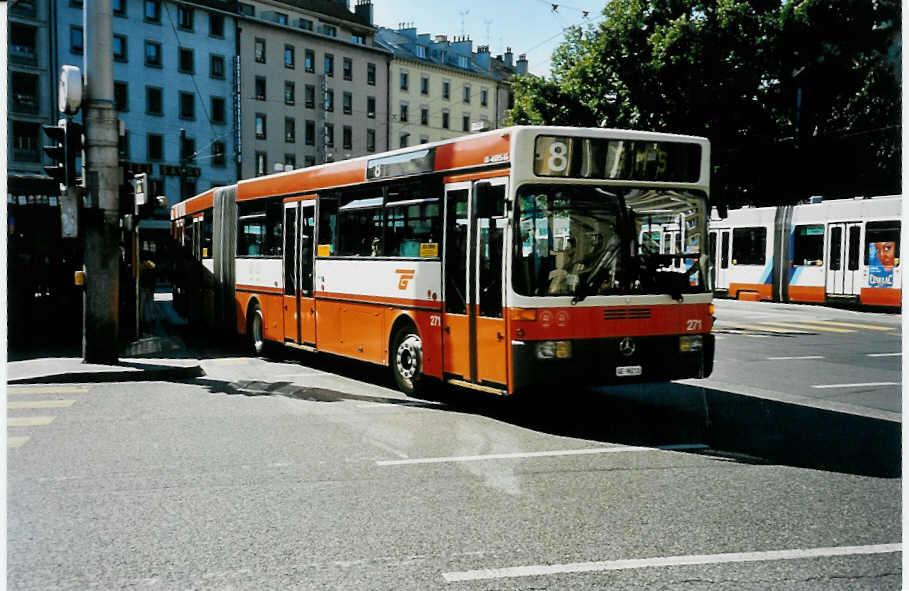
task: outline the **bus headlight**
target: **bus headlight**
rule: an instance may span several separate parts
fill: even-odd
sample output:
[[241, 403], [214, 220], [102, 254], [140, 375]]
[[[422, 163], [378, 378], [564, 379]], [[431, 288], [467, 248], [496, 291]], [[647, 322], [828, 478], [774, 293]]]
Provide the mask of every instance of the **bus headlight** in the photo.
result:
[[688, 352], [699, 351], [703, 349], [703, 337], [700, 335], [693, 335], [691, 336], [684, 336], [680, 337], [679, 346], [679, 352]]
[[541, 341], [536, 344], [536, 357], [539, 359], [568, 359], [572, 357], [572, 347], [570, 341]]

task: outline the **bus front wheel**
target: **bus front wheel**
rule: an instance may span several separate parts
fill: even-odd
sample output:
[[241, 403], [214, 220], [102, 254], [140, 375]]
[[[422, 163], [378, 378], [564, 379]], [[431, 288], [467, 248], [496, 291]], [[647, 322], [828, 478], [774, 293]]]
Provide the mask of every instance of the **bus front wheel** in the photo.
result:
[[247, 336], [251, 353], [257, 356], [261, 356], [264, 351], [264, 319], [259, 304], [255, 303], [250, 310], [247, 325]]
[[405, 326], [396, 333], [391, 352], [391, 368], [398, 388], [409, 396], [413, 396], [421, 392], [425, 383], [425, 378], [422, 372], [422, 342], [419, 335], [413, 327]]

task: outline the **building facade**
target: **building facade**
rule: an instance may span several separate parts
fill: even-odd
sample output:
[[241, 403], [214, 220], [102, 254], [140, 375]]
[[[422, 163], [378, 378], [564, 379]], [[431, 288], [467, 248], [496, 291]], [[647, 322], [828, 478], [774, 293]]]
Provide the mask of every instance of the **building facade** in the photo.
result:
[[[390, 148], [396, 148], [436, 141], [470, 133], [475, 130], [492, 129], [502, 126], [509, 93], [508, 79], [520, 71], [518, 66], [505, 64], [500, 56], [493, 59], [487, 47], [481, 47], [474, 53], [472, 40], [465, 37], [456, 37], [450, 40], [444, 35], [419, 34], [416, 28], [403, 25], [396, 30], [381, 28], [378, 34], [379, 43], [395, 55], [390, 70]], [[521, 56], [520, 65], [526, 74], [527, 59]]]
[[[148, 172], [152, 195], [165, 195], [172, 203], [211, 187], [236, 182], [237, 120], [234, 100], [236, 85], [236, 2], [228, 0], [198, 0], [194, 2], [173, 2], [169, 0], [112, 0], [113, 20], [114, 96], [119, 118], [124, 124], [125, 134], [121, 136], [120, 158], [127, 175], [140, 172]], [[84, 47], [83, 8], [81, 0], [52, 0], [56, 5], [56, 25], [57, 65], [72, 64], [82, 68]]]
[[239, 4], [240, 111], [243, 148], [239, 176], [245, 178], [383, 151], [388, 148], [387, 105], [389, 52], [375, 45], [371, 0], [359, 0], [353, 13], [345, 0], [258, 0]]

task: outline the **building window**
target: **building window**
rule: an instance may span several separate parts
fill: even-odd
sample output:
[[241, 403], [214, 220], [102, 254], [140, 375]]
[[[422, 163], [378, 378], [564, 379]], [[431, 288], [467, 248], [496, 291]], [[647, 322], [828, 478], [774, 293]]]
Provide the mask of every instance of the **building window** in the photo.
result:
[[400, 148], [404, 148], [408, 147], [409, 141], [409, 136], [410, 134], [405, 132], [400, 134], [399, 142], [399, 146]]
[[304, 96], [306, 108], [315, 108], [315, 85], [306, 85], [305, 88], [305, 96]]
[[481, 93], [480, 100], [481, 106], [488, 106], [488, 89], [484, 88], [482, 90], [481, 88]]
[[449, 129], [450, 121], [450, 116], [449, 112], [443, 110], [442, 115], [442, 127], [445, 129]]
[[160, 4], [159, 0], [144, 0], [144, 20], [146, 21], [158, 23], [160, 22]]
[[305, 145], [315, 145], [315, 122], [311, 120], [307, 120], [305, 123]]
[[211, 54], [210, 57], [210, 77], [214, 79], [224, 79], [225, 75], [225, 60], [224, 56]]
[[148, 134], [147, 139], [147, 158], [153, 161], [162, 160], [164, 156], [163, 151], [163, 136], [159, 134]]
[[126, 82], [114, 81], [114, 99], [115, 107], [118, 112], [123, 112], [128, 111], [128, 86]]
[[255, 158], [256, 168], [255, 172], [256, 176], [262, 176], [267, 174], [267, 153], [257, 151], [255, 154]]
[[465, 113], [462, 117], [462, 130], [466, 132], [471, 130], [470, 129], [470, 115]]
[[424, 144], [429, 143], [429, 139], [428, 136], [421, 136], [420, 140], [420, 144]]
[[319, 32], [327, 36], [332, 37], [337, 37], [337, 28], [334, 26], [325, 24], [321, 24]]
[[40, 125], [36, 123], [19, 122], [15, 121], [12, 126], [13, 136], [13, 157], [15, 160], [40, 162], [40, 154], [38, 145], [40, 129]]
[[84, 51], [84, 41], [83, 28], [80, 26], [70, 26], [70, 53], [82, 55]]
[[238, 11], [240, 15], [254, 17], [255, 15], [255, 6], [246, 3], [240, 2], [238, 4]]
[[417, 56], [417, 57], [426, 59], [427, 55], [427, 48], [424, 46], [418, 46], [415, 48], [415, 52]]
[[333, 77], [334, 73], [334, 58], [332, 54], [326, 54], [324, 60], [324, 72], [328, 77]]
[[421, 125], [428, 126], [429, 124], [429, 109], [425, 107], [424, 107], [422, 108], [421, 109]]
[[255, 38], [254, 45], [254, 55], [256, 63], [266, 63], [266, 43], [265, 39], [259, 38]]
[[256, 139], [266, 139], [267, 137], [266, 115], [261, 113], [255, 113], [255, 135]]
[[367, 99], [367, 117], [373, 119], [376, 117], [376, 101], [375, 97], [369, 96]]
[[220, 14], [210, 13], [209, 16], [209, 35], [213, 37], [224, 38], [224, 16]]
[[298, 25], [301, 29], [309, 31], [314, 31], [314, 25], [313, 21], [305, 18], [300, 18]]
[[343, 76], [344, 80], [348, 81], [352, 81], [352, 69], [353, 71], [352, 63], [352, 59], [345, 57], [343, 60]]
[[179, 98], [180, 108], [180, 118], [183, 119], [191, 120], [195, 119], [194, 96], [192, 93], [184, 92], [180, 92]]
[[[37, 29], [33, 27], [20, 25], [10, 21], [8, 42], [9, 55], [13, 60], [33, 63], [37, 61], [36, 44]], [[78, 47], [82, 49], [83, 45], [81, 31], [81, 27], [73, 27], [79, 29], [78, 43]], [[74, 45], [72, 36], [73, 34], [71, 28], [71, 50]], [[20, 2], [17, 6], [22, 6]]]
[[284, 162], [285, 170], [289, 168], [290, 169], [296, 169], [296, 158], [295, 154], [286, 153], [284, 157]]
[[429, 95], [430, 80], [428, 76], [421, 76], [421, 95]]
[[183, 73], [187, 73], [191, 74], [194, 73], [194, 53], [193, 49], [185, 48], [180, 47], [178, 51], [179, 60], [178, 61], [179, 65], [178, 70]]
[[226, 146], [224, 142], [216, 141], [212, 143], [212, 166], [223, 167], [226, 163]]
[[312, 156], [304, 156], [304, 166], [307, 167], [314, 166], [315, 164], [315, 158]]
[[366, 37], [362, 35], [352, 34], [351, 39], [352, 42], [356, 44], [365, 45], [366, 43]]
[[404, 123], [408, 122], [408, 103], [400, 103], [400, 110], [399, 121]]
[[16, 72], [11, 72], [10, 75], [12, 91], [12, 103], [14, 111], [33, 113], [38, 111], [39, 102], [38, 93], [38, 89], [39, 79], [37, 75], [28, 74]]
[[285, 81], [284, 102], [288, 105], [295, 105], [295, 83], [292, 81]]
[[448, 81], [443, 81], [442, 84], [442, 97], [447, 100], [451, 99], [450, 98], [450, 82]]
[[324, 127], [324, 135], [325, 145], [328, 147], [334, 147], [334, 125], [330, 123], [326, 123]]
[[126, 62], [127, 60], [127, 44], [126, 37], [122, 35], [113, 35], [112, 41], [113, 45], [113, 56], [115, 61]]
[[342, 135], [343, 149], [348, 150], [352, 150], [352, 127], [348, 126], [344, 126], [342, 131]]
[[126, 17], [126, 0], [112, 0], [112, 13], [116, 16]]
[[222, 124], [226, 122], [226, 100], [222, 97], [211, 97], [211, 118], [213, 123]]
[[463, 102], [468, 105], [471, 101], [471, 89], [469, 85], [464, 85], [463, 90]]
[[281, 25], [288, 25], [288, 15], [284, 13], [275, 13], [276, 15], [276, 22]]
[[285, 117], [285, 142], [290, 143], [295, 143], [295, 118]]
[[304, 65], [305, 71], [310, 73], [314, 72], [314, 67], [315, 55], [313, 50], [306, 49], [304, 53]]
[[144, 48], [145, 46], [145, 63], [147, 66], [160, 68], [162, 65], [161, 44], [156, 42], [149, 41], [145, 41]]
[[163, 89], [159, 87], [154, 87], [146, 86], [146, 113], [152, 115], [163, 115]]
[[257, 100], [266, 101], [266, 81], [265, 77], [255, 76], [254, 93], [255, 99]]
[[367, 83], [370, 85], [376, 85], [376, 65], [373, 63], [367, 63]]
[[178, 27], [181, 29], [191, 31], [193, 30], [193, 20], [194, 12], [192, 8], [182, 5], [178, 5], [177, 10]]
[[407, 71], [400, 71], [400, 89], [404, 91], [408, 91], [409, 81], [409, 75]]
[[352, 94], [349, 92], [343, 92], [343, 114], [352, 114]]
[[334, 89], [327, 89], [325, 93], [324, 100], [324, 109], [329, 112], [333, 112], [334, 108]]
[[295, 49], [293, 45], [286, 44], [284, 51], [284, 62], [285, 68], [289, 68], [291, 69], [295, 68]]
[[181, 152], [181, 160], [185, 160], [187, 162], [194, 162], [196, 158], [196, 146], [194, 138], [186, 137], [182, 143]]
[[120, 160], [129, 160], [130, 156], [130, 135], [128, 131], [125, 131], [123, 135], [118, 135], [118, 154]]
[[376, 151], [376, 136], [375, 129], [366, 129], [366, 137], [367, 151], [371, 153]]

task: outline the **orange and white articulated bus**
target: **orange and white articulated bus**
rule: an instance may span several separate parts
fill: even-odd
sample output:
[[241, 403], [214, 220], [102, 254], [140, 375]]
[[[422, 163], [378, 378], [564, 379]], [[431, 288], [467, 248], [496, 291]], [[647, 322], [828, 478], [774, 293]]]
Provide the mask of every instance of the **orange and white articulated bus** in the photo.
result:
[[[400, 389], [412, 395], [431, 379], [491, 393], [510, 394], [537, 387], [621, 384], [709, 376], [713, 367], [712, 296], [707, 251], [710, 143], [699, 137], [615, 130], [550, 127], [514, 127], [247, 180], [207, 191], [172, 207], [174, 237], [192, 253], [203, 276], [178, 295], [195, 299], [194, 309], [205, 322], [244, 334], [256, 353], [267, 343], [334, 354], [389, 366]], [[642, 228], [668, 221], [684, 226], [685, 252], [664, 255], [640, 240]]]
[[901, 271], [900, 258], [902, 196], [877, 197], [833, 200], [790, 206], [747, 208], [729, 210], [727, 218], [721, 219], [714, 213], [710, 226], [709, 242], [717, 294], [739, 299], [813, 303], [857, 303], [868, 306], [900, 307], [901, 303]]

